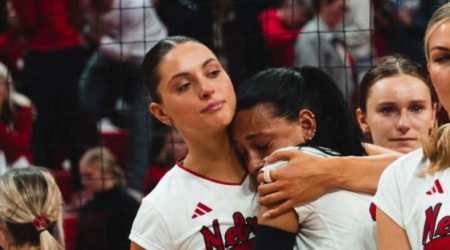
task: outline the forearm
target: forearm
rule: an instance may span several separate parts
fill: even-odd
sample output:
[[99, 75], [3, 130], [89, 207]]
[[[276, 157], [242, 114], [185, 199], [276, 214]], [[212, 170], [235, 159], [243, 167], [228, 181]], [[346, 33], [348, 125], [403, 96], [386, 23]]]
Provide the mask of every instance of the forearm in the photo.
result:
[[329, 165], [330, 171], [335, 174], [336, 178], [332, 186], [353, 191], [375, 194], [381, 174], [386, 168], [388, 166], [396, 160], [401, 154], [394, 153], [392, 154], [388, 154], [364, 157], [349, 157], [333, 158], [336, 162], [336, 166]]
[[296, 213], [294, 209], [291, 209], [283, 214], [277, 217], [272, 217], [265, 215], [267, 211], [269, 211], [278, 205], [278, 203], [273, 205], [260, 205], [258, 211], [258, 225], [263, 225], [268, 226], [292, 233], [296, 233], [298, 230], [298, 218]]

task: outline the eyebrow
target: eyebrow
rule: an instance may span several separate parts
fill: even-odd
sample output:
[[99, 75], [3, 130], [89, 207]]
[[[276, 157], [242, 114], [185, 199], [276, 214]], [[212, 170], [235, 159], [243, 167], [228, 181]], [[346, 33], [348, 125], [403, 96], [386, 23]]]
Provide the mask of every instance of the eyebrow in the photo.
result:
[[429, 51], [437, 50], [448, 51], [450, 51], [450, 49], [446, 47], [442, 46], [436, 46], [434, 47]]
[[[376, 104], [377, 106], [390, 105], [397, 105], [397, 103], [395, 102], [381, 102]], [[425, 100], [413, 100], [408, 103], [417, 104], [422, 104], [428, 102]]]
[[[178, 73], [174, 75], [170, 78], [169, 83], [174, 79], [180, 77], [186, 76], [190, 74], [186, 72], [180, 72], [182, 73]], [[206, 67], [209, 63], [216, 60], [215, 58], [211, 58], [207, 59], [202, 65], [202, 68]]]

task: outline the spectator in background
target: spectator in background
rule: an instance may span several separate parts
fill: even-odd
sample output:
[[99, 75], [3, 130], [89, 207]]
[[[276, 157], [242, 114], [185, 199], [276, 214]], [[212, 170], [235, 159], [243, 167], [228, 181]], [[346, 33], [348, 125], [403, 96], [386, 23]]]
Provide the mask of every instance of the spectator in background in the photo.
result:
[[28, 168], [13, 169], [0, 177], [0, 246], [6, 250], [23, 250], [27, 249], [52, 250], [63, 250], [65, 244], [62, 217], [62, 206], [63, 202], [61, 194], [51, 174], [46, 169], [35, 167]]
[[404, 55], [408, 58], [419, 63], [423, 66], [425, 66], [426, 62], [423, 50], [423, 39], [428, 22], [435, 11], [441, 6], [448, 1], [446, 0], [381, 0], [381, 4], [377, 14], [378, 24], [381, 31], [381, 35], [386, 39], [387, 51], [388, 54], [396, 53]]
[[158, 162], [147, 171], [144, 183], [144, 187], [143, 191], [144, 197], [151, 192], [166, 173], [175, 165], [176, 161], [186, 156], [188, 152], [188, 148], [183, 138], [179, 132], [175, 129], [171, 129], [166, 132], [165, 136], [164, 145], [161, 149], [158, 159]]
[[268, 1], [239, 0], [241, 1], [223, 0], [194, 0], [195, 8], [191, 8], [190, 15], [170, 23], [179, 27], [175, 29], [181, 33], [175, 35], [181, 35], [195, 38], [204, 44], [216, 54], [221, 64], [228, 73], [234, 85], [238, 86], [241, 82], [255, 73], [266, 68], [268, 64], [268, 58], [264, 44], [264, 40], [258, 18], [258, 14], [269, 6]]
[[79, 214], [76, 244], [76, 250], [122, 250], [129, 249], [130, 243], [128, 236], [135, 216], [139, 207], [137, 201], [125, 192], [125, 179], [121, 168], [117, 163], [116, 157], [106, 148], [97, 147], [86, 152], [83, 156], [80, 162], [80, 170], [84, 187], [89, 192], [94, 194], [93, 198], [82, 207]]
[[301, 28], [310, 18], [312, 14], [312, 9], [306, 0], [279, 0], [277, 8], [273, 7], [259, 14], [259, 20], [261, 24], [263, 34], [265, 38], [266, 47], [269, 53], [271, 67], [292, 67], [294, 58], [294, 45]]
[[370, 67], [373, 66], [375, 52], [372, 43], [372, 30], [374, 29], [373, 22], [374, 15], [373, 14], [372, 0], [347, 0], [349, 8], [344, 18], [345, 26], [345, 35], [344, 40], [355, 61], [355, 69], [357, 73], [359, 82]]
[[0, 150], [4, 152], [6, 159], [9, 164], [14, 166], [21, 157], [26, 161], [25, 165], [29, 165], [32, 161], [30, 149], [30, 143], [32, 128], [32, 108], [31, 101], [25, 96], [16, 92], [11, 75], [7, 68], [0, 62]]
[[[121, 109], [125, 114], [127, 125], [130, 131], [131, 141], [131, 157], [128, 168], [128, 180], [127, 184], [130, 192], [140, 196], [145, 172], [150, 165], [150, 142], [155, 135], [153, 131], [147, 105], [147, 95], [140, 78], [141, 63], [146, 52], [160, 40], [166, 37], [167, 33], [149, 0], [124, 1], [120, 0], [82, 0], [81, 11], [86, 23], [83, 29], [85, 39], [98, 46], [98, 50], [92, 54], [83, 72], [79, 85], [80, 107], [88, 112], [89, 125], [87, 129], [91, 133], [97, 133], [96, 123], [103, 117], [116, 111], [117, 99], [122, 98], [125, 104]], [[98, 144], [101, 142], [92, 142]]]
[[34, 1], [10, 0], [17, 15], [18, 28], [23, 37], [28, 41], [29, 49], [24, 59], [24, 69], [22, 75], [22, 91], [30, 97], [37, 110], [37, 116], [33, 125], [32, 142], [32, 151], [34, 164], [48, 167], [52, 169], [57, 169], [61, 167], [61, 161], [57, 160], [61, 153], [61, 149], [65, 149], [71, 163], [73, 176], [76, 181], [75, 186], [79, 188], [78, 162], [82, 152], [77, 146], [75, 140], [79, 136], [75, 113], [76, 109], [78, 79], [84, 63], [84, 53], [78, 33], [69, 21], [72, 0], [44, 0]]
[[354, 61], [346, 47], [344, 37], [345, 37], [342, 20], [347, 9], [347, 0], [315, 0], [314, 3], [317, 15], [305, 25], [300, 34], [295, 46], [294, 66], [301, 66], [308, 65], [318, 67], [325, 71], [335, 82], [347, 100], [349, 100], [356, 90], [356, 81], [353, 69]]
[[368, 71], [361, 83], [359, 94], [359, 107], [356, 113], [358, 121], [364, 133], [370, 133], [374, 144], [379, 146], [397, 151], [401, 153], [409, 153], [421, 147], [420, 138], [428, 136], [430, 130], [433, 126], [435, 122], [436, 108], [434, 101], [434, 88], [429, 80], [429, 76], [426, 70], [417, 63], [399, 56], [388, 56], [375, 67]]

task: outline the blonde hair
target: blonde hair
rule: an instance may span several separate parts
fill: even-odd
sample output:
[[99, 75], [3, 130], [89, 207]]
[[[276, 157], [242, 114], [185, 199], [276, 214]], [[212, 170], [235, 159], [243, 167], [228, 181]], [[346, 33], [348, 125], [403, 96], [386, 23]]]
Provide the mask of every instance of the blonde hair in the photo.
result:
[[431, 60], [430, 59], [429, 46], [429, 40], [431, 35], [435, 30], [436, 28], [446, 21], [450, 19], [450, 2], [449, 2], [440, 7], [433, 15], [429, 21], [425, 35], [424, 41], [425, 49], [425, 53], [427, 61]]
[[[51, 174], [46, 169], [35, 167], [18, 169], [12, 169], [0, 177], [0, 220], [4, 223], [3, 232], [8, 245], [17, 249], [63, 250], [65, 245], [62, 223], [62, 207], [63, 203], [60, 191]], [[49, 227], [37, 227], [32, 224], [41, 215]], [[58, 240], [52, 235], [55, 228], [60, 239]]]
[[100, 171], [110, 171], [117, 185], [122, 188], [125, 188], [125, 184], [126, 186], [124, 175], [121, 167], [118, 165], [116, 156], [106, 147], [96, 147], [87, 151], [82, 157], [81, 162], [85, 162], [88, 166]]
[[[446, 124], [438, 128], [436, 124], [432, 129], [428, 138], [422, 139], [422, 144], [424, 156], [429, 159], [430, 165], [425, 170], [421, 172], [421, 175], [426, 174], [432, 174], [447, 169], [450, 165], [450, 124]], [[429, 45], [429, 40], [431, 35], [436, 29], [439, 26], [446, 21], [450, 19], [450, 3], [446, 3], [435, 12], [429, 22], [425, 35], [425, 53], [428, 62], [430, 60]]]

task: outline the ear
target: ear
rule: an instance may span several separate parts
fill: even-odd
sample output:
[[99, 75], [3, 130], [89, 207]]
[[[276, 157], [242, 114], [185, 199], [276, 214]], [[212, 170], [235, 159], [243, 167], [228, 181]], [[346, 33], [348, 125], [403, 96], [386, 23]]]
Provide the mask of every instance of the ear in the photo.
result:
[[370, 127], [368, 123], [367, 124], [367, 119], [365, 115], [359, 107], [356, 111], [356, 114], [357, 120], [359, 124], [361, 129], [362, 129], [363, 133], [367, 133], [370, 132]]
[[316, 131], [316, 125], [315, 116], [310, 110], [306, 109], [302, 109], [299, 113], [298, 118], [298, 122], [299, 124], [305, 132], [305, 136], [307, 136], [311, 139], [314, 135]]
[[153, 102], [149, 105], [150, 112], [160, 121], [165, 124], [168, 120], [171, 124], [172, 123], [172, 119], [166, 115], [162, 106], [163, 105]]
[[430, 63], [428, 61], [427, 65], [427, 69], [429, 73], [430, 71]]

